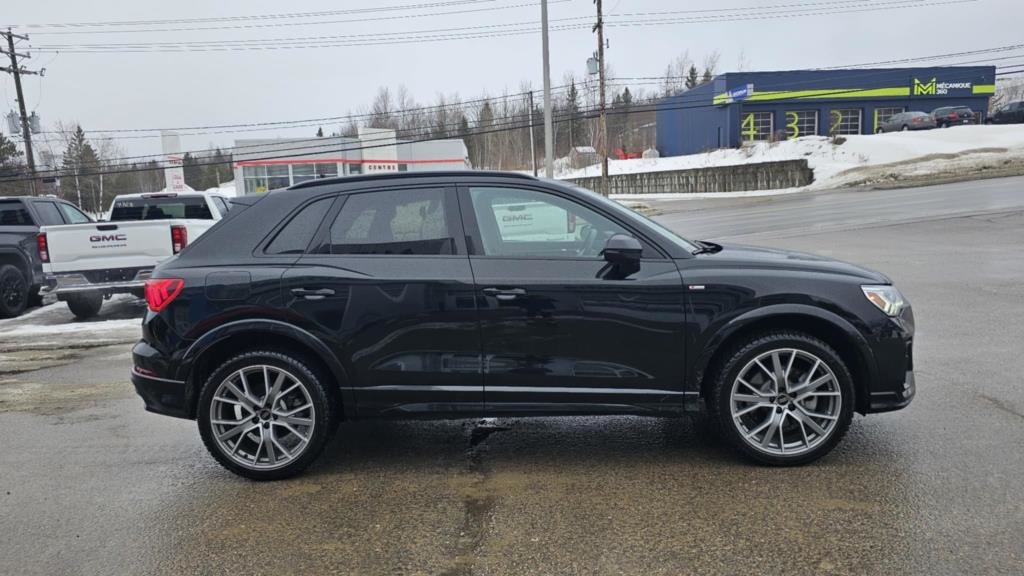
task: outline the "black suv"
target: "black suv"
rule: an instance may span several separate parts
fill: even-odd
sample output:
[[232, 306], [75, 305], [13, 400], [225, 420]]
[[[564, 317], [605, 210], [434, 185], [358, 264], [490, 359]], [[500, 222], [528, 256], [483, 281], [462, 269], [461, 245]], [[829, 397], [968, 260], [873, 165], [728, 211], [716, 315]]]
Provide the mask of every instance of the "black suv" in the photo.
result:
[[44, 226], [91, 222], [91, 218], [72, 204], [53, 197], [43, 196], [39, 197], [0, 197], [0, 318], [17, 316], [23, 312], [28, 305], [38, 305], [41, 301], [39, 293], [44, 281], [37, 243], [39, 228]]
[[986, 124], [1001, 124], [1024, 123], [1024, 101], [1017, 101], [1008, 103], [1002, 106], [990, 115], [986, 120]]
[[881, 412], [906, 407], [915, 393], [911, 354], [914, 323], [910, 306], [885, 276], [864, 268], [811, 255], [769, 249], [688, 241], [618, 204], [586, 190], [515, 174], [465, 171], [364, 176], [312, 181], [263, 195], [237, 198], [229, 215], [174, 259], [158, 266], [145, 287], [149, 310], [143, 322], [143, 338], [133, 349], [132, 381], [149, 411], [198, 420], [200, 434], [212, 455], [232, 472], [255, 479], [281, 478], [297, 473], [317, 457], [341, 420], [376, 418], [462, 418], [505, 415], [630, 414], [672, 417], [705, 404], [724, 435], [742, 452], [760, 462], [779, 465], [806, 463], [827, 454], [846, 432], [854, 413]]
[[938, 108], [932, 111], [931, 115], [935, 122], [937, 128], [947, 128], [956, 125], [977, 124], [977, 118], [974, 112], [969, 108], [965, 106], [951, 106]]

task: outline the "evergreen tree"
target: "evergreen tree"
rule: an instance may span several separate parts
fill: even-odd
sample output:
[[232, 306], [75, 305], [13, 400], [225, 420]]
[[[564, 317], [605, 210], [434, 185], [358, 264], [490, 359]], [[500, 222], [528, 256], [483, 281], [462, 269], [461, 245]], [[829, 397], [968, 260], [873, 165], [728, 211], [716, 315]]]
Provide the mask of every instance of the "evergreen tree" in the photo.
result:
[[197, 190], [204, 190], [203, 166], [201, 164], [201, 160], [187, 151], [182, 160], [185, 184]]
[[74, 130], [63, 155], [63, 170], [67, 175], [63, 178], [70, 183], [70, 187], [74, 195], [73, 199], [85, 212], [100, 213], [103, 209], [101, 200], [99, 196], [99, 178], [95, 175], [99, 167], [99, 159], [96, 151], [86, 137], [84, 131], [79, 124]]
[[[14, 142], [6, 138], [0, 133], [0, 178], [16, 178], [25, 175], [25, 166], [22, 158], [22, 154]], [[21, 195], [27, 193], [28, 186], [26, 182], [18, 181], [4, 182], [0, 181], [0, 196]]]
[[581, 120], [580, 114], [579, 94], [574, 81], [570, 83], [566, 96], [566, 106], [565, 113], [568, 118], [567, 122], [568, 134], [568, 145], [564, 153], [566, 154], [582, 140]]
[[323, 137], [323, 131], [322, 127], [318, 127], [316, 134], [317, 137]]
[[713, 80], [714, 74], [713, 70], [707, 67], [704, 71], [700, 84], [705, 84]]
[[691, 65], [688, 71], [686, 79], [684, 84], [687, 89], [692, 89], [699, 85], [699, 81], [698, 72], [695, 65]]

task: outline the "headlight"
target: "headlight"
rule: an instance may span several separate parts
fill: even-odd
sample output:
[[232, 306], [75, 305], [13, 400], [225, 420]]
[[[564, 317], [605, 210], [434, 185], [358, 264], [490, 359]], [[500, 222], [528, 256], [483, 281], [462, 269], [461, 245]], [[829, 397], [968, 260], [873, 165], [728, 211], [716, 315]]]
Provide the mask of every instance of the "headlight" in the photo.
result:
[[886, 314], [893, 317], [897, 316], [905, 306], [906, 302], [901, 294], [894, 286], [888, 285], [866, 285], [860, 287], [869, 301]]

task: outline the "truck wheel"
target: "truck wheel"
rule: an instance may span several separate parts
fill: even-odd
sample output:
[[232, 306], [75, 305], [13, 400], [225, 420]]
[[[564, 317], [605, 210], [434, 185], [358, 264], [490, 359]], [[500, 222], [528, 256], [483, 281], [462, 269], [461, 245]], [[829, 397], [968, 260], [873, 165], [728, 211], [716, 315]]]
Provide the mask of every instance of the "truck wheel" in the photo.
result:
[[10, 265], [1, 265], [0, 270], [0, 317], [7, 318], [18, 316], [24, 311], [28, 303], [29, 295], [29, 287], [24, 275], [17, 267]]
[[336, 429], [337, 418], [333, 399], [325, 381], [299, 357], [274, 351], [262, 350], [243, 353], [227, 360], [209, 376], [201, 391], [197, 411], [197, 417], [200, 434], [207, 449], [220, 464], [235, 474], [255, 480], [277, 480], [297, 475], [314, 461], [325, 447]]
[[852, 419], [855, 401], [852, 379], [844, 362], [830, 346], [818, 339], [800, 332], [781, 331], [758, 335], [732, 349], [717, 373], [707, 397], [712, 416], [720, 431], [734, 447], [750, 458], [764, 464], [780, 466], [804, 464], [816, 460], [831, 451], [845, 434]]
[[103, 299], [102, 295], [96, 294], [83, 294], [68, 297], [67, 304], [70, 310], [77, 319], [87, 319], [96, 316], [102, 307]]

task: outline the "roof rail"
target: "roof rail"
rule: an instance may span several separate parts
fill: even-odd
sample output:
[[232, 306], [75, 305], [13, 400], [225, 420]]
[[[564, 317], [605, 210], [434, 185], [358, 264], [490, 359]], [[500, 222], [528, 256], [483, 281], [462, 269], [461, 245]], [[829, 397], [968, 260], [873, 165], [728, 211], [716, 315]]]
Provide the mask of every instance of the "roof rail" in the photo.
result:
[[341, 176], [312, 180], [293, 185], [287, 190], [305, 189], [325, 185], [341, 183], [348, 183], [379, 180], [429, 178], [443, 178], [473, 176], [490, 176], [514, 178], [529, 180], [534, 180], [534, 176], [514, 172], [470, 170], [440, 170], [438, 171], [420, 171]]

